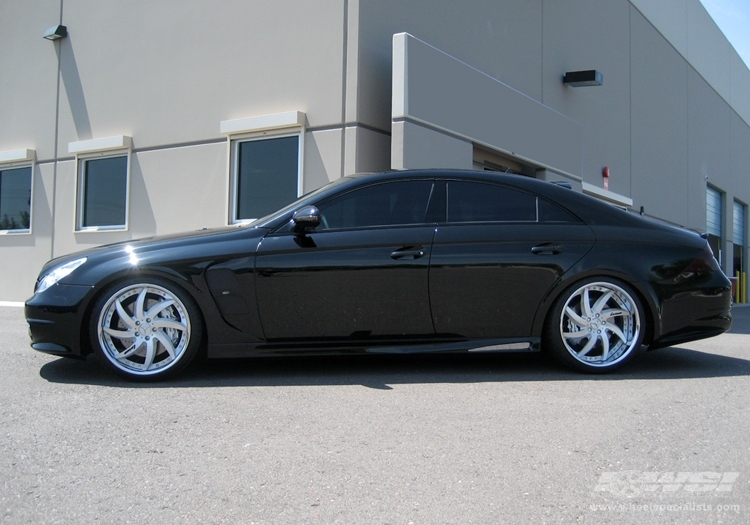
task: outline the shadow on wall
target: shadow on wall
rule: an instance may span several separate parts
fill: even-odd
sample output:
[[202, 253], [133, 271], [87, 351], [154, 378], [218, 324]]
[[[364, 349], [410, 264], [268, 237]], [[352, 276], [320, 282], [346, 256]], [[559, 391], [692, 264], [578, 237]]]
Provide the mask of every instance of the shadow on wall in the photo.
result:
[[[156, 218], [153, 212], [152, 204], [139, 159], [138, 154], [132, 153], [130, 161], [130, 186], [129, 209], [129, 230], [132, 234], [132, 238], [136, 238], [154, 235], [157, 230]], [[185, 210], [186, 215], [192, 212]]]
[[63, 39], [57, 51], [60, 68], [60, 73], [67, 98], [71, 111], [78, 138], [78, 140], [87, 140], [92, 138], [92, 131], [83, 88], [73, 49], [74, 37], [69, 34], [67, 38]]

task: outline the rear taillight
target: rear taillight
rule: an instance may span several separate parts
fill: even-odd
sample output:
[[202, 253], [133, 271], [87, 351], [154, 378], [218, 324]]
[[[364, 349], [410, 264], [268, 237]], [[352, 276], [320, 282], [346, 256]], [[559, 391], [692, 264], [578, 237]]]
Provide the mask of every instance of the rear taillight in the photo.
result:
[[688, 278], [702, 275], [716, 271], [720, 271], [720, 267], [710, 248], [707, 246], [681, 273], [682, 278]]

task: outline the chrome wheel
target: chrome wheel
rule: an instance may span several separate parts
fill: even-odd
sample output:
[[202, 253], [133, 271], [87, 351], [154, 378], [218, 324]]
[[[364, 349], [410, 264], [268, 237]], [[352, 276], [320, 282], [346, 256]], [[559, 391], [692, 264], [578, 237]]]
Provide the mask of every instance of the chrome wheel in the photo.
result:
[[190, 345], [195, 336], [188, 305], [174, 292], [160, 284], [142, 282], [124, 286], [107, 295], [97, 310], [99, 314], [96, 329], [97, 348], [108, 364], [117, 372], [129, 378], [144, 378], [161, 376], [180, 363], [189, 361], [195, 352], [196, 344]]
[[640, 345], [641, 325], [639, 309], [635, 300], [629, 293], [619, 286], [606, 282], [593, 282], [579, 288], [569, 296], [561, 312], [559, 329], [563, 344], [572, 357], [588, 366], [603, 367], [614, 365], [628, 356]]
[[619, 368], [635, 355], [640, 347], [646, 331], [644, 311], [639, 296], [625, 283], [611, 278], [591, 278], [573, 286], [559, 296], [547, 316], [542, 336], [542, 346], [550, 356], [565, 366], [588, 373], [605, 373]]

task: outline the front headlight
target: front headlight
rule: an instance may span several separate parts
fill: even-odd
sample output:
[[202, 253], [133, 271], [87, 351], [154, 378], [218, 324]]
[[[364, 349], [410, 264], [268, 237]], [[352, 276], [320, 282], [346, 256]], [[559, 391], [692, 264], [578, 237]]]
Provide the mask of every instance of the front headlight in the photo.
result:
[[84, 257], [66, 263], [56, 268], [46, 275], [39, 283], [34, 293], [40, 293], [56, 283], [71, 273], [85, 262], [88, 258]]

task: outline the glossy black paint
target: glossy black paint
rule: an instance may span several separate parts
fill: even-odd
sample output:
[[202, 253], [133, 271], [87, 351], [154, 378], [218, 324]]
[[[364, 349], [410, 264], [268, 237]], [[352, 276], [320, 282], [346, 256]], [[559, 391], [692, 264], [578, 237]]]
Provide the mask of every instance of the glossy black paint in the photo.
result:
[[[25, 313], [31, 329], [33, 349], [77, 358], [91, 352], [88, 344], [93, 304], [107, 287], [128, 276], [139, 275], [164, 278], [189, 293], [201, 309], [209, 357], [285, 354], [389, 351], [393, 352], [456, 351], [494, 344], [525, 342], [538, 347], [545, 318], [556, 298], [582, 279], [594, 276], [619, 278], [637, 291], [646, 309], [646, 343], [653, 348], [716, 335], [730, 328], [730, 281], [706, 255], [707, 243], [699, 235], [651, 222], [565, 188], [529, 178], [492, 173], [429, 170], [360, 176], [342, 179], [253, 224], [129, 242], [97, 248], [51, 261], [41, 271], [40, 279], [59, 265], [85, 255], [88, 261], [58, 283], [27, 300]], [[324, 207], [335, 197], [364, 187], [403, 180], [422, 181], [430, 196], [423, 220], [416, 223], [326, 230], [309, 226], [295, 231], [292, 215], [306, 206]], [[452, 181], [467, 181], [510, 188], [536, 199], [539, 221], [450, 223], [446, 202]]]

